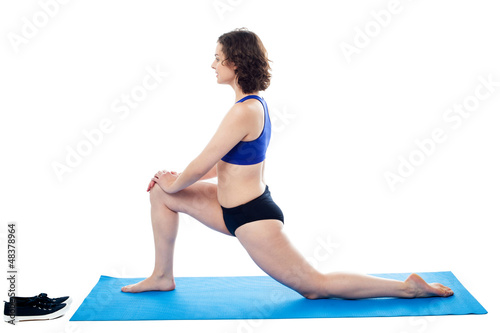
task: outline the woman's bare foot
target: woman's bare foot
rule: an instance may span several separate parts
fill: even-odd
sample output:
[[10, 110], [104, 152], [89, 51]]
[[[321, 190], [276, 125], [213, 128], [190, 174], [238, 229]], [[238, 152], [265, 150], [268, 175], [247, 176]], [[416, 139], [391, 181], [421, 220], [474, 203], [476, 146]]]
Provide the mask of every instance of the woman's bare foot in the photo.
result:
[[170, 291], [175, 289], [175, 282], [173, 278], [162, 277], [158, 277], [153, 275], [148, 278], [135, 284], [130, 285], [122, 287], [121, 290], [123, 292], [138, 293], [148, 291]]
[[449, 288], [441, 284], [437, 283], [432, 283], [428, 284], [418, 275], [414, 273], [407, 278], [405, 282], [408, 292], [410, 298], [425, 297], [448, 297], [453, 295], [453, 291]]

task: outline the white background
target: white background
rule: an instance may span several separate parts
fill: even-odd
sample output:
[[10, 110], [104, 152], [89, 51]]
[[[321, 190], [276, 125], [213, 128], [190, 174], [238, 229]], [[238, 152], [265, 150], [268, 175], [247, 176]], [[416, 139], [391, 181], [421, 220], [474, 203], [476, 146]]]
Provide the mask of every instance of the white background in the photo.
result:
[[[18, 294], [25, 296], [46, 292], [51, 296], [72, 295], [74, 300], [70, 313], [58, 320], [18, 324], [15, 332], [104, 332], [119, 330], [238, 332], [243, 321], [119, 322], [67, 322], [101, 275], [124, 277], [146, 277], [152, 272], [154, 252], [146, 188], [151, 176], [160, 169], [180, 171], [200, 152], [235, 99], [229, 86], [218, 86], [211, 65], [218, 36], [237, 27], [246, 27], [260, 35], [272, 60], [273, 75], [271, 87], [263, 93], [274, 117], [274, 131], [266, 165], [266, 178], [274, 198], [286, 214], [286, 231], [298, 248], [324, 272], [336, 270], [371, 273], [440, 271], [451, 270], [490, 313], [484, 316], [294, 320], [270, 320], [254, 324], [253, 332], [296, 331], [388, 332], [495, 331], [499, 328], [498, 256], [499, 151], [500, 89], [498, 85], [456, 129], [442, 118], [448, 109], [473, 97], [482, 77], [500, 82], [498, 34], [500, 23], [494, 1], [400, 1], [398, 10], [382, 28], [371, 13], [388, 9], [391, 1], [153, 1], [71, 1], [61, 5], [44, 21], [42, 5], [50, 1], [4, 1], [0, 6], [1, 37], [0, 48], [0, 211], [3, 270], [7, 270], [6, 238], [8, 221], [18, 222]], [[182, 217], [175, 258], [175, 276], [263, 275], [236, 239], [215, 233], [188, 217]], [[392, 192], [383, 173], [398, 173], [399, 157], [407, 158], [418, 149], [415, 140], [429, 139], [435, 128], [443, 130], [447, 137]], [[109, 119], [114, 126], [76, 167], [58, 179], [52, 163], [66, 163], [67, 147], [74, 149], [86, 139], [83, 132], [97, 128], [103, 119]], [[112, 111], [115, 102], [141, 85], [149, 66], [169, 74], [126, 118]], [[10, 40], [30, 30], [24, 26], [35, 21], [40, 27], [16, 47]], [[342, 43], [356, 44], [361, 47], [348, 59], [341, 50]], [[327, 257], [319, 250], [322, 242], [335, 244]], [[364, 46], [358, 31], [372, 28]], [[1, 293], [7, 301], [7, 281], [2, 278]], [[11, 325], [3, 324], [2, 331], [15, 331]]]

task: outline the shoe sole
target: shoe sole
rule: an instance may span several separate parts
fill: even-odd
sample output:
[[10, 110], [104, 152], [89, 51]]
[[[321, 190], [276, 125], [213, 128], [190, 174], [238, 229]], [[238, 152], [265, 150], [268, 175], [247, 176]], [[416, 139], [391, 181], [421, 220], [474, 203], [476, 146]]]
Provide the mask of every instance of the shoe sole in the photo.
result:
[[69, 307], [68, 303], [66, 306], [59, 310], [45, 315], [31, 316], [15, 316], [14, 318], [10, 317], [12, 316], [4, 315], [4, 321], [6, 322], [10, 322], [14, 321], [15, 322], [30, 321], [47, 320], [56, 319], [62, 316], [66, 313], [69, 308]]

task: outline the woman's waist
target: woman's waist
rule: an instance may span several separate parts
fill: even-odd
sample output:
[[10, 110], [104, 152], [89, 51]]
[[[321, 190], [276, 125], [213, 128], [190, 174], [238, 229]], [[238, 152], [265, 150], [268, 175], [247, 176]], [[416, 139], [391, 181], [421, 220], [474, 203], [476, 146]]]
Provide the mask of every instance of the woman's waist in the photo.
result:
[[224, 184], [218, 183], [218, 200], [220, 205], [225, 208], [231, 208], [239, 206], [257, 198], [263, 194], [266, 188], [266, 184], [262, 182], [244, 183], [236, 184], [239, 182], [232, 182], [228, 184]]

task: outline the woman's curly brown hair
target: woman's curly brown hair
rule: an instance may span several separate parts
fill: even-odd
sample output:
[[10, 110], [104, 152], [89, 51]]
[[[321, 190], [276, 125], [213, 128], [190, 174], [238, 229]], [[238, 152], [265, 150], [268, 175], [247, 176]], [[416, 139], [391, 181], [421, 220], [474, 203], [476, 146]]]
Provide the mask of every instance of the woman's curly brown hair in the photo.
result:
[[269, 60], [267, 57], [267, 52], [260, 38], [254, 33], [244, 28], [240, 28], [224, 34], [219, 37], [217, 42], [222, 45], [222, 51], [227, 58], [223, 60], [222, 64], [226, 61], [232, 62], [236, 67], [235, 72], [238, 84], [246, 94], [258, 91], [263, 91], [269, 87], [271, 78]]

